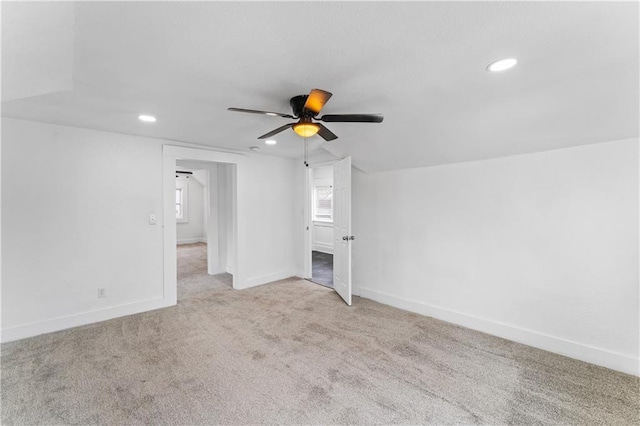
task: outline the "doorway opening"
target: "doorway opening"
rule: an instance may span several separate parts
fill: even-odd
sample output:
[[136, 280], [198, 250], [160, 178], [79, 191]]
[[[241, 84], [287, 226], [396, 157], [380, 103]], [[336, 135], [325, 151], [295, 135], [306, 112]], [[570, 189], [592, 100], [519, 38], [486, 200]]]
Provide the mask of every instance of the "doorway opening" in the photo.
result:
[[[306, 200], [304, 210], [305, 223], [304, 244], [304, 278], [315, 282], [313, 271], [314, 267], [313, 263], [314, 251], [331, 255], [331, 270], [332, 280], [331, 287], [350, 307], [352, 303], [351, 245], [355, 238], [351, 233], [351, 157], [346, 157], [340, 160], [325, 163], [309, 165], [306, 170], [305, 196]], [[325, 238], [330, 235], [329, 241]]]
[[[206, 292], [232, 289], [232, 277], [227, 266], [228, 238], [230, 224], [228, 219], [230, 203], [227, 196], [230, 192], [224, 164], [181, 160], [176, 160], [176, 209], [177, 297], [178, 301], [187, 299]], [[218, 256], [218, 261], [208, 261], [211, 256]], [[211, 222], [212, 228], [208, 227]]]
[[333, 255], [334, 235], [333, 212], [333, 166], [323, 166], [321, 167], [311, 167], [309, 173], [309, 193], [311, 197], [311, 221], [311, 254], [312, 268], [311, 281], [328, 287], [333, 288]]
[[324, 253], [319, 251], [312, 251], [312, 276], [311, 281], [315, 283], [323, 285], [330, 288], [333, 288], [333, 254]]
[[[163, 147], [163, 165], [164, 267], [163, 306], [175, 305], [178, 300], [178, 280], [181, 284], [180, 298], [208, 291], [216, 291], [229, 288], [240, 288], [246, 279], [244, 258], [241, 254], [245, 252], [245, 242], [237, 236], [244, 231], [241, 220], [242, 208], [238, 204], [238, 183], [243, 175], [243, 156], [239, 154], [168, 145]], [[177, 228], [188, 214], [188, 221], [198, 222], [192, 214], [202, 212], [202, 229], [189, 235]], [[180, 184], [181, 176], [177, 171], [188, 172], [181, 174], [191, 176], [182, 180], [190, 181], [200, 174], [200, 187]], [[197, 191], [202, 190], [202, 201], [198, 204], [198, 195], [190, 197], [189, 191]], [[190, 206], [188, 198], [192, 198]]]

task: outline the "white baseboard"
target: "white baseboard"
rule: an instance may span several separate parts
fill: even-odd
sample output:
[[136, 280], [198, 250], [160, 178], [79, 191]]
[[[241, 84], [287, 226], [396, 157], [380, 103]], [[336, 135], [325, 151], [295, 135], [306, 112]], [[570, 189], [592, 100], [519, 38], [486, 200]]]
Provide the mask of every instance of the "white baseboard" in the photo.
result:
[[636, 376], [640, 376], [640, 360], [626, 355], [587, 345], [538, 332], [444, 308], [421, 302], [414, 301], [375, 290], [360, 287], [360, 296], [401, 309], [427, 316], [500, 337], [530, 346], [622, 372]]
[[295, 268], [275, 273], [254, 277], [247, 279], [245, 284], [237, 289], [245, 289], [257, 286], [292, 277], [296, 275]]
[[207, 242], [205, 237], [201, 237], [197, 238], [192, 238], [176, 240], [178, 245], [183, 244], [201, 243], [205, 243]]
[[49, 320], [31, 323], [10, 328], [2, 329], [0, 339], [1, 343], [13, 341], [48, 333], [54, 332], [124, 316], [140, 313], [174, 305], [171, 303], [167, 303], [164, 298], [159, 298], [125, 304], [93, 311], [85, 312], [68, 316], [60, 317]]
[[312, 245], [312, 251], [317, 251], [329, 254], [333, 254], [333, 245], [331, 244], [316, 242], [315, 241]]

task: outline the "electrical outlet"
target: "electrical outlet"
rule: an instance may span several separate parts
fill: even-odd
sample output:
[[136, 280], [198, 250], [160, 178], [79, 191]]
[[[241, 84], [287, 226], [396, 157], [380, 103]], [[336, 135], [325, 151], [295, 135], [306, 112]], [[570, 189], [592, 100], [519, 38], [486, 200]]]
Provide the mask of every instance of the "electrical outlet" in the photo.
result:
[[106, 289], [104, 288], [98, 288], [98, 298], [102, 298], [106, 297]]
[[155, 225], [157, 222], [157, 216], [154, 214], [150, 214], [148, 219], [149, 221], [149, 225]]

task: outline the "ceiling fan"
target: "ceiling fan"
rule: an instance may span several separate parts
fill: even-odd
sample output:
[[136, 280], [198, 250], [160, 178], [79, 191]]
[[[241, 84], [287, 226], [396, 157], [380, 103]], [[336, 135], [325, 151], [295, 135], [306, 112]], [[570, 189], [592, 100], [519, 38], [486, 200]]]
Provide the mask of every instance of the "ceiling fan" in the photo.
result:
[[298, 135], [306, 138], [317, 134], [327, 141], [339, 138], [326, 127], [317, 121], [328, 122], [349, 122], [372, 123], [381, 123], [384, 117], [380, 114], [339, 114], [325, 115], [321, 117], [317, 117], [325, 104], [331, 97], [333, 93], [318, 89], [312, 89], [309, 95], [302, 95], [296, 96], [290, 99], [290, 104], [294, 115], [281, 113], [248, 109], [236, 108], [232, 107], [227, 109], [230, 111], [260, 114], [271, 116], [275, 116], [298, 120], [297, 122], [284, 125], [257, 138], [264, 139], [269, 138], [291, 127]]

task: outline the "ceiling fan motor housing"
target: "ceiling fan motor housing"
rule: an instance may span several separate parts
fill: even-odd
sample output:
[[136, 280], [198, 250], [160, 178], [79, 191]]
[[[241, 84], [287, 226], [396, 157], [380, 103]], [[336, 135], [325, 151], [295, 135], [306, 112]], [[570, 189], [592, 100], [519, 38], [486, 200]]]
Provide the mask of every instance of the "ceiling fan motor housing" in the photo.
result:
[[310, 111], [303, 111], [304, 106], [309, 95], [298, 95], [290, 99], [290, 105], [292, 109], [293, 113], [295, 117], [301, 117], [304, 115], [309, 115], [312, 117], [315, 115]]

